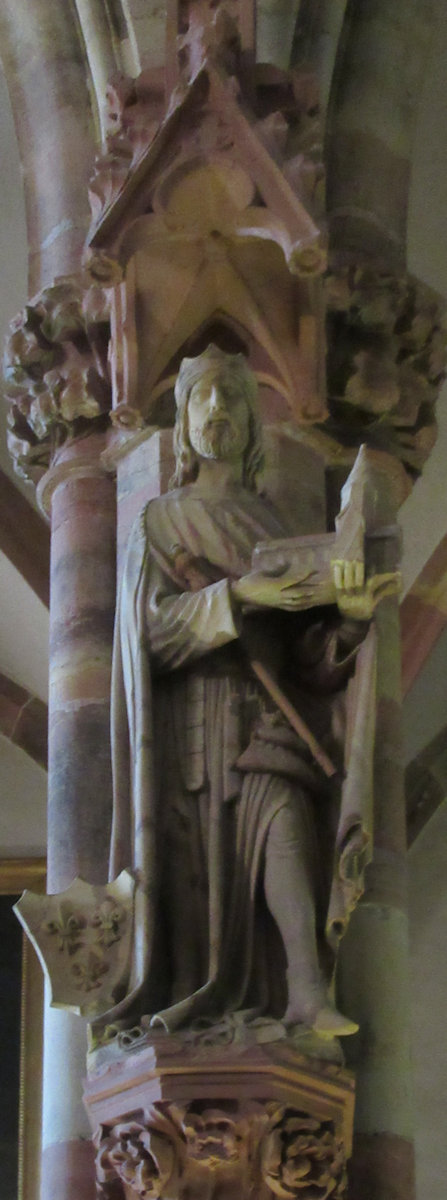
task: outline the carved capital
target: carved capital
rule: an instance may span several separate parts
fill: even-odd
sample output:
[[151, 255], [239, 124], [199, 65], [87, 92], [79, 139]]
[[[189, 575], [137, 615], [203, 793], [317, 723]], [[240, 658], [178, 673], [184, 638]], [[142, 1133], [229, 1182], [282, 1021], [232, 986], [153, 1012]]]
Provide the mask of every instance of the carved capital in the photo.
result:
[[436, 440], [435, 403], [445, 372], [446, 350], [445, 316], [438, 296], [414, 278], [376, 271], [369, 267], [343, 267], [330, 273], [326, 281], [328, 336], [328, 401], [330, 419], [325, 428], [346, 445], [363, 442], [389, 452], [401, 460], [411, 474], [419, 473]]
[[100, 1126], [95, 1136], [98, 1195], [105, 1200], [140, 1197], [150, 1200], [183, 1200], [193, 1195], [236, 1197], [240, 1200], [255, 1196], [267, 1200], [279, 1197], [283, 1200], [343, 1200], [346, 1194], [346, 1159], [345, 1148], [332, 1120], [321, 1120], [305, 1112], [270, 1101], [210, 1101], [181, 1105], [160, 1101], [152, 1105], [149, 1111], [137, 1111], [124, 1122]]
[[84, 1099], [95, 1137], [99, 1194], [105, 1200], [131, 1200], [138, 1195], [157, 1200], [186, 1200], [202, 1196], [210, 1200], [296, 1200], [344, 1200], [346, 1189], [346, 1162], [351, 1153], [354, 1100], [354, 1078], [337, 1062], [322, 1060], [322, 1049], [302, 1052], [290, 1040], [253, 1042], [221, 1041], [222, 1031], [214, 1029], [214, 1042], [169, 1035], [153, 1028], [122, 1033], [130, 1043], [91, 1052]]
[[94, 287], [81, 276], [65, 276], [57, 279], [53, 285], [42, 290], [11, 322], [5, 352], [5, 395], [8, 406], [8, 445], [17, 473], [36, 483], [45, 471], [58, 447], [68, 438], [78, 437], [110, 410], [111, 400], [107, 357], [109, 333], [108, 297], [101, 287]]
[[98, 438], [89, 438], [89, 454], [82, 453], [86, 443], [82, 438], [72, 440], [67, 442], [62, 449], [60, 457], [56, 453], [51, 467], [39, 478], [36, 490], [36, 498], [39, 506], [44, 516], [51, 518], [53, 497], [60, 485], [65, 484], [68, 480], [85, 479], [102, 479], [108, 472], [103, 464], [101, 454], [104, 444], [104, 435], [100, 434]]

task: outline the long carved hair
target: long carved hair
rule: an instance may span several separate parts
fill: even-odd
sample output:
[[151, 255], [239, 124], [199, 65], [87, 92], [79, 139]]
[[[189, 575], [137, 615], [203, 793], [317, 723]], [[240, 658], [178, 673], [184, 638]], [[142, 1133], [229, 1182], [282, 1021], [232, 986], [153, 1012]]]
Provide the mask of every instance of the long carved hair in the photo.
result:
[[243, 457], [243, 469], [242, 480], [247, 489], [256, 491], [256, 477], [262, 469], [264, 460], [262, 442], [262, 428], [257, 407], [257, 384], [256, 379], [243, 354], [227, 354], [211, 343], [201, 355], [193, 358], [183, 358], [175, 386], [175, 395], [177, 411], [173, 440], [176, 463], [175, 471], [170, 483], [170, 487], [181, 487], [196, 480], [199, 466], [198, 456], [192, 447], [189, 438], [188, 400], [192, 389], [205, 372], [215, 370], [215, 375], [225, 379], [239, 389], [246, 401], [249, 413], [249, 438]]

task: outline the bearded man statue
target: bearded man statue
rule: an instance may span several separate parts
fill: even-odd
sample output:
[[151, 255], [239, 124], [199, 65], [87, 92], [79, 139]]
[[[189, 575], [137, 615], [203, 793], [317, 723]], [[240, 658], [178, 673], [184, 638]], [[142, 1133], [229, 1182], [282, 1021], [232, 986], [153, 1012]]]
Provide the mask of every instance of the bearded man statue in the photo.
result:
[[[183, 359], [176, 385], [177, 416], [174, 437], [176, 468], [171, 491], [149, 502], [133, 528], [123, 572], [116, 625], [113, 694], [113, 739], [115, 800], [111, 873], [131, 865], [137, 878], [133, 966], [128, 995], [113, 1013], [152, 1014], [152, 1023], [173, 1030], [236, 1012], [248, 1020], [263, 1013], [328, 1037], [349, 1034], [357, 1028], [328, 999], [327, 984], [333, 965], [334, 932], [340, 932], [362, 888], [355, 867], [367, 843], [364, 814], [372, 784], [364, 763], [372, 758], [371, 703], [374, 673], [373, 627], [369, 623], [376, 599], [360, 582], [337, 574], [337, 604], [303, 611], [303, 581], [252, 570], [252, 553], [257, 543], [294, 535], [294, 512], [288, 524], [255, 489], [263, 458], [255, 379], [243, 355], [227, 355], [212, 345], [198, 358]], [[311, 752], [250, 668], [254, 643], [339, 767], [339, 777], [329, 783]], [[360, 778], [355, 749], [360, 739], [369, 743]]]

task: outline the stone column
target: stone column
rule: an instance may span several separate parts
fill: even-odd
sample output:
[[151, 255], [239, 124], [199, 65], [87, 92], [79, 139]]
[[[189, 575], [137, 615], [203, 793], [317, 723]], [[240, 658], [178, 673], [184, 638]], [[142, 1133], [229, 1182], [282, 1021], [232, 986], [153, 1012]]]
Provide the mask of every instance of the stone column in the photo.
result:
[[[341, 1006], [360, 1023], [360, 1034], [344, 1047], [356, 1074], [356, 1101], [354, 1151], [351, 1165], [350, 1200], [411, 1200], [414, 1194], [410, 1052], [408, 932], [406, 906], [406, 836], [401, 737], [401, 673], [398, 601], [394, 597], [383, 600], [375, 613], [378, 641], [374, 775], [374, 859], [367, 869], [365, 893], [352, 918], [341, 948], [338, 977]], [[405, 493], [405, 478], [399, 465], [386, 455], [377, 459], [376, 514], [382, 525], [391, 524]]]
[[84, 1022], [67, 1012], [50, 1008], [48, 994], [46, 998], [44, 1021], [43, 1094], [41, 1176], [41, 1200], [95, 1200], [94, 1161], [91, 1134], [82, 1101], [82, 1082], [85, 1075], [86, 1035]]
[[78, 268], [89, 220], [87, 189], [95, 151], [92, 108], [84, 62], [84, 49], [78, 31], [78, 19], [74, 5], [61, 4], [56, 0], [5, 0], [0, 9], [0, 32], [3, 64], [12, 106], [23, 174], [26, 210], [29, 275], [29, 292], [31, 296], [42, 286], [53, 282], [54, 277]]
[[356, 1074], [356, 1103], [354, 1149], [351, 1167], [350, 1200], [410, 1200], [414, 1195], [414, 1173], [412, 1131], [412, 1099], [410, 1061], [408, 936], [406, 906], [406, 846], [400, 724], [400, 667], [398, 605], [393, 598], [381, 602], [376, 614], [379, 647], [377, 683], [377, 728], [374, 783], [375, 803], [374, 859], [367, 871], [366, 891], [351, 921], [341, 952], [339, 971], [340, 1004], [360, 1024], [360, 1033], [346, 1049]]
[[[392, 6], [385, 0], [372, 0], [368, 3], [353, 3], [347, 7], [332, 80], [328, 120], [328, 151], [327, 155], [328, 213], [334, 251], [350, 251], [357, 262], [370, 254], [376, 267], [381, 263], [388, 269], [404, 268], [406, 226], [412, 143], [419, 92], [422, 84], [432, 29], [430, 0], [418, 5], [396, 0]], [[396, 71], [396, 60], [400, 62], [400, 69]]]
[[[93, 884], [106, 881], [112, 798], [109, 723], [111, 654], [115, 593], [115, 511], [114, 484], [99, 465], [104, 435], [94, 434], [66, 445], [39, 486], [41, 504], [52, 517], [50, 635], [48, 892], [64, 890], [78, 873]], [[86, 1040], [84, 1023], [69, 1014], [47, 1008], [45, 1029], [42, 1186], [42, 1200], [90, 1200], [93, 1196], [92, 1149], [81, 1099], [85, 1066]]]

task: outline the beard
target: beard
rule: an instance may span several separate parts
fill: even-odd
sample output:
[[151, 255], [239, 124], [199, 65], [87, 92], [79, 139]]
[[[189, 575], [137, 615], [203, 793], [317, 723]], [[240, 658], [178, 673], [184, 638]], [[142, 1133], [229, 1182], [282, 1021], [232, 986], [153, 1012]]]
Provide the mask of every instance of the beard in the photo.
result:
[[229, 420], [209, 421], [202, 429], [196, 428], [190, 430], [190, 441], [194, 450], [202, 457], [219, 461], [224, 461], [235, 456], [238, 452], [242, 453], [244, 448], [243, 440], [240, 435], [239, 430], [235, 428]]

